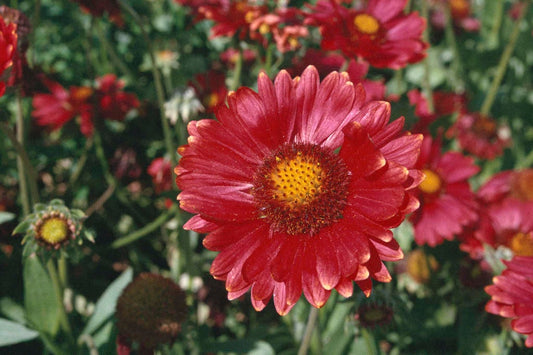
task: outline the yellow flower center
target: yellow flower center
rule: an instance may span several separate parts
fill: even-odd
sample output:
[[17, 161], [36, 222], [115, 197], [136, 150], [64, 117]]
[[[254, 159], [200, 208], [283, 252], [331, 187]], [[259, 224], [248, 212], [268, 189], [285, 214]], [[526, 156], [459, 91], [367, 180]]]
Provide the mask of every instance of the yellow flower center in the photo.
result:
[[285, 160], [276, 156], [277, 165], [270, 178], [274, 185], [274, 198], [283, 202], [291, 209], [295, 209], [307, 205], [312, 202], [322, 189], [323, 172], [319, 162], [315, 161], [307, 156], [302, 156], [302, 152], [297, 152], [297, 156], [292, 159]]
[[380, 27], [378, 20], [371, 15], [362, 13], [355, 16], [354, 20], [354, 24], [359, 32], [370, 35], [376, 34]]
[[218, 103], [219, 101], [218, 96], [216, 93], [212, 93], [207, 97], [206, 102], [208, 107], [211, 108], [215, 107]]
[[252, 23], [255, 18], [257, 17], [255, 12], [253, 11], [249, 11], [245, 13], [245, 19], [246, 23]]
[[470, 9], [470, 6], [467, 0], [450, 0], [449, 4], [452, 11], [452, 14], [457, 16], [459, 17], [467, 15]]
[[268, 34], [270, 31], [270, 26], [266, 23], [262, 23], [259, 27], [259, 33], [263, 35]]
[[290, 48], [294, 49], [298, 48], [299, 44], [299, 43], [298, 39], [292, 36], [288, 38], [288, 40], [290, 47]]
[[533, 169], [525, 169], [515, 173], [511, 180], [511, 195], [514, 197], [523, 201], [533, 201]]
[[428, 194], [432, 194], [438, 192], [440, 189], [442, 185], [442, 181], [439, 175], [433, 171], [428, 169], [424, 169], [423, 171], [425, 175], [425, 179], [423, 180], [419, 186], [419, 189], [423, 192]]
[[283, 232], [292, 235], [301, 234], [314, 235], [322, 228], [342, 218], [342, 214], [346, 201], [350, 179], [350, 172], [340, 158], [332, 152], [315, 145], [307, 144], [288, 144], [281, 147], [277, 153], [267, 158], [258, 170], [254, 179], [254, 186], [252, 190], [258, 209], [259, 216], [269, 223], [273, 231]]
[[520, 256], [533, 256], [533, 233], [523, 233], [519, 232], [512, 237], [510, 243], [510, 247], [514, 254]]
[[81, 87], [74, 89], [72, 93], [72, 97], [75, 101], [79, 102], [82, 102], [89, 98], [93, 93], [92, 89], [88, 87]]
[[42, 224], [40, 228], [40, 238], [49, 244], [55, 244], [59, 243], [63, 241], [67, 238], [68, 234], [68, 226], [66, 220], [62, 218], [57, 217], [53, 217], [45, 220]]

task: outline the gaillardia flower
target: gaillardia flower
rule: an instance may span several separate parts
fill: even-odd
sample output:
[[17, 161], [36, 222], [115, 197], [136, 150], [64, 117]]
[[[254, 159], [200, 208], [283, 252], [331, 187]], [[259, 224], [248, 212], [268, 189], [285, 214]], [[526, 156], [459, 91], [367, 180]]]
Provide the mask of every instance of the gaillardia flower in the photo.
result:
[[525, 343], [526, 347], [533, 347], [533, 257], [525, 256], [515, 256], [511, 261], [504, 261], [507, 267], [502, 274], [493, 278], [493, 284], [484, 289], [491, 296], [491, 300], [486, 304], [485, 308], [487, 312], [508, 318], [512, 318], [511, 325], [512, 329], [519, 333], [527, 335]]
[[28, 255], [39, 251], [50, 256], [57, 251], [67, 251], [67, 247], [72, 251], [76, 250], [76, 244], [82, 244], [84, 239], [93, 241], [93, 237], [86, 231], [82, 227], [82, 220], [86, 217], [82, 211], [66, 207], [62, 200], [56, 199], [51, 201], [48, 205], [38, 204], [34, 205], [34, 212], [29, 215], [14, 229], [13, 234], [25, 234], [21, 243], [25, 244], [24, 254]]
[[503, 154], [503, 150], [511, 144], [511, 133], [510, 129], [507, 125], [499, 123], [493, 118], [477, 113], [462, 112], [452, 127], [448, 130], [447, 135], [450, 137], [456, 137], [462, 149], [467, 152], [472, 154], [481, 159], [493, 159]]
[[447, 152], [442, 155], [440, 142], [427, 135], [424, 139], [419, 159], [416, 166], [424, 171], [425, 178], [417, 190], [421, 205], [419, 209], [408, 218], [414, 227], [415, 242], [419, 245], [427, 244], [432, 247], [440, 244], [447, 240], [451, 240], [468, 226], [476, 222], [478, 217], [477, 208], [477, 202], [467, 180], [479, 171], [479, 167], [475, 165], [473, 159], [456, 152]]
[[328, 50], [340, 50], [348, 57], [362, 57], [375, 67], [382, 68], [400, 69], [411, 63], [420, 62], [425, 56], [425, 49], [429, 46], [421, 39], [426, 23], [416, 12], [405, 15], [403, 11], [407, 4], [407, 0], [369, 0], [365, 8], [347, 8], [335, 1], [319, 0], [309, 13], [308, 23], [319, 26], [322, 36], [321, 48]]
[[324, 306], [333, 288], [346, 297], [352, 296], [354, 280], [368, 297], [371, 291], [373, 279], [387, 283], [391, 278], [382, 261], [401, 260], [403, 254], [390, 229], [399, 225], [407, 214], [418, 208], [418, 202], [410, 192], [421, 180], [422, 174], [414, 168], [422, 137], [403, 132], [403, 117], [390, 123], [390, 104], [377, 101], [365, 104], [365, 93], [362, 85], [354, 86], [345, 73], [332, 72], [321, 83], [316, 68], [311, 66], [293, 80], [287, 72], [281, 70], [273, 83], [263, 72], [258, 79], [258, 93], [244, 87], [228, 95], [228, 106], [220, 105], [215, 113], [218, 120], [204, 120], [188, 123], [188, 144], [177, 149], [182, 159], [175, 170], [181, 208], [195, 214], [183, 227], [208, 234], [202, 243], [206, 248], [220, 252], [212, 263], [210, 272], [216, 279], [225, 280], [229, 299], [235, 299], [251, 289], [252, 304], [257, 311], [263, 309], [272, 297], [278, 313], [286, 314], [299, 299], [302, 292], [314, 307]]
[[151, 273], [142, 273], [133, 280], [123, 291], [117, 301], [116, 312], [117, 325], [119, 336], [119, 345], [125, 346], [129, 342], [137, 342], [144, 349], [153, 351], [160, 344], [173, 342], [181, 330], [181, 326], [187, 316], [187, 309], [184, 291], [171, 280], [160, 275]]

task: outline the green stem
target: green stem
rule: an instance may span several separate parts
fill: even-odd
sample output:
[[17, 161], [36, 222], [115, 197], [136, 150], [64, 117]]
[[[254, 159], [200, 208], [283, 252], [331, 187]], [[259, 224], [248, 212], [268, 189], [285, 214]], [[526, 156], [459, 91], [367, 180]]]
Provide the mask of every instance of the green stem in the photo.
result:
[[93, 137], [96, 151], [96, 155], [99, 161], [103, 171], [105, 179], [108, 185], [115, 186], [116, 184], [115, 178], [113, 176], [110, 172], [108, 163], [105, 154], [100, 134], [96, 128], [93, 133]]
[[[422, 84], [424, 93], [426, 97], [429, 112], [432, 113], [434, 112], [434, 107], [433, 96], [430, 79], [430, 72], [431, 72], [429, 60], [429, 52], [428, 55], [424, 60], [424, 73], [423, 80]], [[426, 24], [430, 23], [429, 18], [429, 5], [427, 1], [422, 1], [422, 5], [421, 12], [422, 17], [426, 19]], [[425, 29], [423, 33], [423, 40], [427, 43], [429, 43], [430, 35], [430, 26], [426, 25]]]
[[240, 85], [240, 80], [242, 70], [243, 60], [243, 56], [242, 49], [239, 48], [239, 50], [237, 58], [234, 69], [232, 81], [231, 82], [230, 91], [235, 91]]
[[491, 31], [489, 37], [491, 40], [491, 42], [498, 43], [496, 42], [501, 26], [503, 17], [504, 7], [504, 0], [496, 0], [497, 4], [496, 10], [493, 16], [493, 19]]
[[306, 326], [302, 340], [298, 351], [298, 355], [306, 355], [311, 341], [313, 332], [315, 328], [316, 323], [318, 316], [318, 309], [310, 305], [310, 310]]
[[167, 220], [177, 212], [177, 205], [173, 205], [173, 206], [154, 220], [140, 229], [115, 241], [111, 244], [111, 248], [116, 249], [131, 243], [154, 231], [162, 225], [167, 222]]
[[454, 87], [456, 92], [463, 92], [465, 84], [463, 79], [464, 77], [462, 72], [463, 68], [461, 59], [453, 26], [453, 21], [449, 6], [445, 6], [445, 18], [446, 22], [445, 27], [445, 35], [448, 46], [452, 49], [453, 57], [451, 67], [452, 74], [451, 78], [453, 81], [451, 86]]
[[73, 341], [72, 332], [65, 309], [63, 302], [63, 288], [61, 284], [55, 264], [53, 259], [50, 259], [47, 263], [47, 267], [54, 289], [59, 312], [59, 319], [61, 328], [63, 329], [69, 338], [69, 340]]
[[501, 57], [493, 80], [480, 110], [481, 115], [488, 116], [490, 111], [507, 68], [508, 63], [512, 53], [516, 45], [517, 40], [520, 34], [520, 28], [522, 20], [527, 12], [531, 1], [527, 1], [519, 17], [514, 24], [512, 32], [507, 45], [504, 50]]
[[64, 254], [61, 254], [58, 260], [59, 281], [62, 288], [63, 289], [67, 287], [68, 283], [68, 271], [67, 262], [66, 258]]
[[146, 43], [151, 64], [151, 68], [155, 86], [161, 121], [163, 129], [164, 139], [167, 153], [170, 157], [173, 166], [177, 165], [177, 158], [175, 146], [172, 138], [170, 126], [165, 114], [164, 106], [165, 100], [165, 95], [160, 73], [157, 67], [153, 46], [148, 34], [145, 29], [144, 22], [137, 12], [124, 0], [119, 0], [122, 7], [128, 12], [139, 27]]
[[113, 47], [110, 42], [104, 34], [102, 28], [101, 23], [98, 21], [95, 26], [97, 35], [104, 48], [106, 53], [113, 64], [115, 66], [127, 77], [131, 80], [135, 77], [124, 62], [117, 53]]
[[368, 353], [366, 354], [371, 355], [378, 354], [378, 352], [374, 337], [372, 335], [365, 327], [361, 327], [361, 332], [367, 346]]
[[79, 158], [74, 171], [70, 177], [69, 181], [69, 185], [72, 186], [77, 180], [81, 174], [87, 160], [88, 154], [89, 149], [93, 146], [93, 141], [92, 137], [91, 137], [86, 140], [86, 141], [82, 155]]
[[[31, 197], [28, 190], [28, 178], [27, 173], [22, 155], [18, 153], [17, 158], [17, 168], [19, 180], [21, 202], [23, 210], [24, 215], [29, 215], [31, 207], [32, 204]], [[16, 126], [16, 135], [14, 140], [12, 139], [13, 144], [14, 142], [19, 143], [14, 145], [19, 147], [18, 151], [25, 151], [24, 147], [25, 145], [25, 129], [24, 120], [21, 107], [20, 95], [18, 92], [17, 95]]]

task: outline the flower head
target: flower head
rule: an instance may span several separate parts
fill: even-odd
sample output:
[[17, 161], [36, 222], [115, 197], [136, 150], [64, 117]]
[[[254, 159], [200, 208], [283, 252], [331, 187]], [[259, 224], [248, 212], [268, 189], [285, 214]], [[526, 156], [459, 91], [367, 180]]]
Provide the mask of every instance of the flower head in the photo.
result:
[[81, 129], [84, 134], [88, 135], [92, 130], [92, 110], [90, 102], [90, 98], [93, 94], [93, 90], [88, 87], [71, 87], [67, 90], [59, 84], [50, 80], [46, 80], [45, 84], [50, 92], [49, 94], [38, 94], [34, 95], [32, 103], [33, 107], [32, 115], [35, 119], [35, 123], [40, 126], [47, 126], [54, 130], [58, 129], [77, 116], [81, 116]]
[[[0, 16], [0, 77], [3, 72], [13, 64], [13, 58], [16, 52], [17, 48], [17, 39], [18, 39], [16, 31], [17, 27], [15, 23], [10, 23], [6, 24], [4, 20], [3, 16]], [[3, 80], [0, 80], [0, 96], [4, 95], [5, 89], [5, 84]]]
[[320, 0], [311, 8], [312, 12], [309, 16], [310, 23], [320, 26], [322, 37], [321, 48], [328, 50], [341, 50], [347, 57], [362, 57], [375, 67], [397, 69], [404, 67], [408, 64], [417, 62], [425, 58], [425, 50], [428, 45], [421, 39], [425, 24], [424, 20], [416, 13], [404, 14], [406, 0], [369, 0], [365, 9], [346, 8], [335, 1]]
[[120, 121], [124, 119], [127, 113], [131, 110], [139, 106], [139, 102], [137, 98], [134, 94], [124, 92], [123, 89], [125, 85], [124, 81], [120, 80], [113, 74], [108, 74], [96, 79], [96, 85], [95, 94], [97, 97], [98, 107], [100, 115], [104, 118]]
[[448, 130], [447, 135], [452, 136], [456, 136], [462, 149], [482, 159], [493, 159], [503, 154], [503, 149], [509, 146], [511, 142], [510, 131], [508, 125], [500, 124], [492, 118], [476, 113], [463, 112], [458, 118], [454, 125]]
[[[34, 252], [39, 251], [49, 256], [53, 255], [57, 251], [71, 251], [85, 239], [93, 241], [92, 236], [82, 229], [82, 221], [85, 216], [83, 212], [79, 210], [71, 209], [65, 206], [61, 200], [52, 200], [48, 205], [40, 204], [35, 204], [33, 213], [28, 215], [14, 230], [12, 234], [25, 234], [22, 243], [25, 244], [24, 254], [29, 255]], [[76, 240], [78, 243], [71, 243]]]
[[115, 317], [116, 317], [119, 336], [132, 342], [136, 342], [146, 349], [153, 350], [160, 344], [170, 343], [175, 339], [181, 330], [181, 326], [187, 315], [187, 308], [185, 300], [185, 294], [178, 285], [169, 279], [153, 273], [142, 273], [133, 280], [123, 291], [117, 301]]
[[490, 313], [499, 315], [503, 317], [512, 319], [511, 325], [512, 329], [519, 333], [527, 335], [525, 343], [526, 347], [533, 347], [533, 331], [532, 327], [533, 321], [533, 257], [515, 256], [511, 261], [503, 261], [507, 267], [502, 274], [493, 278], [493, 284], [489, 286], [485, 287], [485, 291], [491, 296], [491, 300], [485, 306], [486, 311]]
[[479, 171], [479, 167], [474, 164], [473, 159], [464, 156], [456, 152], [441, 153], [440, 141], [433, 140], [430, 136], [425, 136], [417, 167], [424, 170], [425, 178], [419, 186], [417, 190], [420, 201], [421, 207], [410, 216], [409, 220], [414, 226], [415, 241], [419, 245], [427, 244], [432, 247], [442, 243], [445, 239], [452, 240], [455, 235], [461, 233], [465, 227], [477, 220], [477, 204], [474, 193], [471, 191], [468, 179]]
[[160, 193], [166, 191], [172, 190], [172, 167], [170, 161], [164, 158], [160, 157], [153, 160], [149, 166], [147, 170], [148, 174], [152, 177], [152, 180], [156, 193]]
[[211, 29], [211, 38], [215, 38], [221, 36], [231, 37], [237, 35], [241, 40], [248, 39], [258, 40], [263, 37], [256, 32], [250, 30], [251, 23], [256, 19], [267, 12], [266, 6], [259, 5], [255, 5], [251, 2], [243, 0], [235, 0], [231, 1], [219, 0], [212, 4], [209, 3], [199, 7], [199, 12], [204, 18], [213, 20], [215, 24]]
[[194, 116], [200, 112], [204, 111], [204, 108], [197, 97], [195, 91], [191, 86], [184, 89], [176, 91], [170, 100], [164, 104], [165, 111], [165, 115], [174, 126], [180, 117], [183, 122], [188, 122], [192, 116]]
[[285, 314], [292, 308], [302, 293], [315, 308], [323, 306], [334, 288], [347, 297], [353, 293], [352, 280], [369, 296], [372, 286], [371, 278], [387, 283], [391, 278], [382, 260], [400, 260], [403, 255], [390, 230], [400, 224], [406, 215], [418, 207], [418, 203], [409, 192], [422, 178], [420, 172], [413, 169], [422, 137], [402, 132], [403, 118], [390, 123], [390, 105], [384, 101], [365, 104], [364, 90], [361, 85], [355, 86], [348, 80], [347, 74], [331, 73], [321, 83], [315, 67], [308, 67], [301, 76], [292, 79], [286, 71], [279, 72], [274, 83], [263, 73], [258, 76], [258, 93], [243, 87], [228, 96], [228, 106], [220, 105], [216, 112], [217, 120], [190, 121], [188, 144], [177, 149], [182, 159], [175, 170], [181, 208], [196, 215], [186, 223], [185, 228], [208, 234], [203, 243], [208, 249], [220, 252], [214, 260], [210, 271], [215, 278], [225, 280], [229, 299], [235, 299], [251, 289], [252, 304], [256, 310], [262, 310], [273, 296], [277, 312]]
[[370, 302], [362, 305], [357, 309], [357, 313], [355, 315], [355, 319], [359, 321], [361, 325], [366, 328], [374, 328], [380, 326], [385, 326], [389, 324], [392, 320], [394, 313], [394, 311], [392, 307], [384, 303], [376, 303]]

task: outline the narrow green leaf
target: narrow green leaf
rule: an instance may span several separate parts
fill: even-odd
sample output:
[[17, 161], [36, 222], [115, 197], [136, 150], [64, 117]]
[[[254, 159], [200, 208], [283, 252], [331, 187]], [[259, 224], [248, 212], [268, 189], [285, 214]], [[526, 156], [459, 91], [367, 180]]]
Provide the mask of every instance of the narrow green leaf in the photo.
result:
[[4, 297], [0, 299], [0, 312], [9, 319], [21, 324], [25, 324], [26, 321], [25, 316], [24, 308], [20, 305], [8, 297]]
[[95, 311], [91, 317], [82, 333], [85, 334], [91, 334], [96, 330], [110, 317], [114, 314], [116, 303], [122, 291], [132, 280], [133, 276], [133, 272], [131, 268], [129, 268], [120, 275], [103, 293], [97, 302], [95, 307]]
[[12, 233], [13, 235], [21, 233], [25, 233], [28, 228], [31, 224], [31, 222], [29, 221], [24, 221], [17, 225], [17, 226], [13, 231]]
[[0, 318], [0, 347], [19, 343], [31, 340], [38, 337], [39, 333], [36, 331], [25, 327], [24, 325], [4, 319]]
[[13, 213], [4, 211], [0, 211], [0, 224], [10, 221], [14, 219], [16, 215]]
[[59, 313], [58, 304], [55, 297], [55, 292], [50, 277], [38, 258], [34, 254], [25, 259], [23, 271], [24, 287], [24, 301], [26, 314], [30, 324], [40, 331], [53, 335], [57, 334], [59, 323]]

